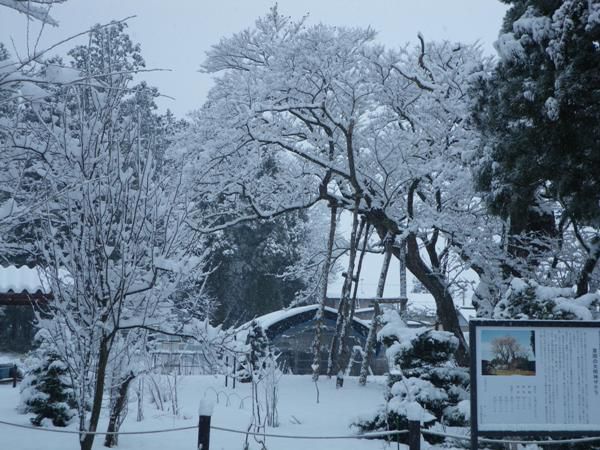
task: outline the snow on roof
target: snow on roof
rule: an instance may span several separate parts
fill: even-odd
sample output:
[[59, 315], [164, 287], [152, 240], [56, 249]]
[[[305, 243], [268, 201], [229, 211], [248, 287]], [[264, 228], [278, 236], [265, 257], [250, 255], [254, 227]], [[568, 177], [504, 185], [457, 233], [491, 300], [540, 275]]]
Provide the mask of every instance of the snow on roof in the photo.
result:
[[[255, 321], [265, 330], [282, 321], [303, 313], [317, 310], [318, 306], [317, 304], [313, 304], [275, 311], [253, 319]], [[240, 332], [238, 339], [245, 337], [246, 334], [252, 321], [250, 321], [237, 328]], [[360, 319], [354, 316], [353, 321], [368, 328], [371, 321]], [[325, 307], [325, 310], [333, 314], [337, 314], [337, 309], [329, 307]]]
[[312, 310], [316, 310], [319, 305], [313, 304], [304, 306], [275, 311], [256, 318], [255, 320], [264, 330], [276, 323], [299, 314]]
[[[263, 329], [267, 329], [274, 324], [286, 319], [305, 312], [318, 309], [318, 304], [312, 304], [303, 306], [280, 310], [265, 314], [254, 319]], [[431, 295], [427, 293], [408, 293], [408, 307], [418, 309], [430, 309], [435, 311], [436, 307], [435, 301]], [[354, 317], [355, 321], [363, 325], [369, 327], [370, 320], [364, 320]], [[337, 315], [337, 308], [325, 307], [325, 310]], [[249, 322], [238, 328], [245, 329], [249, 327]]]
[[[278, 322], [305, 312], [313, 310], [316, 311], [319, 306], [316, 304], [308, 305], [281, 310], [266, 314], [255, 319], [254, 320], [264, 329], [266, 329]], [[369, 322], [354, 317], [354, 320], [359, 323], [368, 327]], [[329, 307], [325, 307], [325, 310], [337, 315], [337, 309]]]
[[39, 269], [22, 266], [19, 267], [13, 265], [5, 267], [0, 267], [0, 293], [28, 293], [32, 294], [37, 292], [46, 293], [50, 293], [49, 283], [45, 281], [43, 275]]

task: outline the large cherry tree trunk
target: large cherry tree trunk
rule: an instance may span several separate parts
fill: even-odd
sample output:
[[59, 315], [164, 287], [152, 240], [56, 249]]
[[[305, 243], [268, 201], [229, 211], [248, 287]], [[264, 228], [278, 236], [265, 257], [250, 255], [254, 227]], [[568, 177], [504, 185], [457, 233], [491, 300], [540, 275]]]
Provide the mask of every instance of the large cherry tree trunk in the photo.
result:
[[[413, 231], [405, 235], [406, 253], [406, 267], [423, 285], [435, 300], [438, 319], [444, 330], [453, 333], [459, 341], [459, 346], [455, 356], [458, 364], [464, 367], [468, 367], [470, 363], [469, 350], [458, 320], [458, 313], [446, 280], [440, 270], [439, 256], [436, 251], [435, 245], [437, 237], [429, 241], [425, 246], [431, 265], [426, 264], [420, 252], [417, 236]], [[386, 216], [385, 212], [373, 209], [367, 213], [367, 220], [376, 230], [382, 240], [387, 234], [402, 235], [397, 223]], [[413, 215], [412, 199], [418, 182], [414, 182], [409, 191], [408, 202], [408, 215], [411, 219]], [[400, 248], [394, 247], [392, 251], [395, 257], [399, 259], [402, 257]]]

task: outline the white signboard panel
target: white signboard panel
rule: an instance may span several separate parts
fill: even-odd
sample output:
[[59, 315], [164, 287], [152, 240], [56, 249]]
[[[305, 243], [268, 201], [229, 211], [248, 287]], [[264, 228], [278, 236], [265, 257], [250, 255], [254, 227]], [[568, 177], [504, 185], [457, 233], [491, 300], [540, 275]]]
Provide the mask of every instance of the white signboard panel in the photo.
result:
[[545, 431], [549, 432], [600, 431], [600, 388], [599, 381], [600, 323], [585, 322], [580, 325], [576, 322], [536, 321], [521, 322], [475, 321], [470, 338], [474, 351], [476, 380], [473, 387], [476, 391], [474, 396], [477, 430], [482, 433], [495, 432]]

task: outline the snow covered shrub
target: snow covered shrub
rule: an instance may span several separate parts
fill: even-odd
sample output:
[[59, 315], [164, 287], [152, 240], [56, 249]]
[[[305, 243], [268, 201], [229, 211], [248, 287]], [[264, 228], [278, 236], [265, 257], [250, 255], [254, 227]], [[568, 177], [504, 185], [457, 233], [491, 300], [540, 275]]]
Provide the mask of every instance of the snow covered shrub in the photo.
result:
[[[456, 365], [454, 355], [458, 347], [458, 340], [452, 333], [424, 328], [407, 328], [399, 317], [392, 317], [380, 331], [378, 337], [387, 347], [386, 353], [390, 370], [388, 377], [388, 387], [385, 406], [372, 417], [364, 418], [355, 424], [364, 432], [403, 429], [408, 429], [408, 420], [420, 420], [427, 428], [439, 422], [451, 426], [465, 426], [468, 421], [468, 406], [464, 405], [468, 397], [469, 378], [467, 370]], [[400, 441], [407, 437], [399, 436]]]
[[63, 427], [67, 425], [76, 413], [72, 386], [67, 367], [42, 330], [35, 337], [40, 346], [30, 354], [26, 362], [28, 371], [21, 385], [21, 403], [18, 409], [23, 413], [35, 413], [35, 417], [31, 419], [31, 423], [37, 426], [41, 426], [44, 419], [50, 419], [53, 425]]
[[540, 285], [534, 281], [515, 278], [511, 282], [507, 291], [495, 307], [492, 316], [497, 319], [539, 319], [572, 320], [593, 320], [597, 314], [597, 309], [600, 304], [600, 293], [591, 293], [575, 298], [576, 292], [571, 288], [559, 288]]
[[268, 337], [262, 327], [254, 319], [250, 324], [250, 328], [246, 340], [246, 344], [248, 347], [247, 353], [240, 362], [240, 368], [238, 371], [238, 375], [241, 382], [248, 382], [252, 381], [253, 376], [261, 376], [264, 368], [266, 367], [266, 361], [272, 354]]

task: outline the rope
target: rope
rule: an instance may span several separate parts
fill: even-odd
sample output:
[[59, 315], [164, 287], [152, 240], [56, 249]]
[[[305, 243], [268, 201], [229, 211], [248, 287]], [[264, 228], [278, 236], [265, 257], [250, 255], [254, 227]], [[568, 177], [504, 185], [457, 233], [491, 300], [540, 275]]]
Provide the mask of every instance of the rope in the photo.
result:
[[79, 435], [83, 434], [88, 435], [127, 435], [156, 434], [160, 433], [181, 431], [193, 429], [197, 429], [197, 426], [192, 426], [164, 429], [140, 431], [134, 431], [124, 432], [120, 431], [116, 432], [88, 431], [63, 430], [40, 427], [31, 426], [13, 423], [0, 420], [0, 424], [14, 427], [40, 431], [68, 434], [75, 434]]
[[[406, 434], [409, 430], [403, 430], [367, 433], [360, 435], [344, 435], [322, 436], [291, 435], [254, 432], [233, 429], [215, 426], [211, 426], [211, 429], [221, 431], [249, 435], [278, 438], [301, 439], [366, 439], [394, 435]], [[192, 426], [164, 429], [140, 431], [119, 432], [85, 431], [63, 430], [38, 427], [13, 423], [0, 420], [0, 424], [20, 428], [34, 430], [67, 434], [104, 435], [132, 435], [153, 434], [198, 429], [198, 426]]]
[[315, 440], [322, 439], [324, 440], [329, 439], [365, 439], [395, 435], [408, 434], [409, 430], [400, 430], [381, 432], [366, 433], [361, 435], [343, 435], [321, 436], [293, 435], [275, 434], [237, 430], [221, 427], [211, 426], [211, 429], [235, 433], [277, 438], [302, 439], [311, 439]]
[[[408, 434], [409, 430], [400, 430], [368, 433], [355, 435], [340, 435], [320, 436], [294, 435], [254, 432], [215, 426], [211, 426], [211, 429], [219, 431], [248, 435], [276, 438], [315, 440], [354, 439], [366, 439], [396, 435]], [[197, 426], [190, 426], [173, 428], [139, 431], [122, 431], [116, 432], [63, 430], [46, 428], [19, 424], [0, 420], [0, 424], [20, 428], [32, 430], [67, 434], [88, 435], [134, 435], [155, 434], [181, 431], [197, 429]], [[553, 445], [591, 442], [600, 440], [600, 436], [588, 437], [557, 440], [512, 440], [483, 438], [483, 436], [477, 439], [481, 442], [503, 444], [518, 444]], [[441, 432], [429, 430], [421, 430], [421, 433], [436, 436], [468, 441], [472, 438], [468, 436]]]
[[[478, 441], [487, 443], [510, 444], [516, 444], [533, 445], [531, 444], [540, 445], [553, 445], [592, 442], [600, 440], [600, 436], [596, 436], [594, 437], [589, 437], [555, 440], [527, 440], [495, 439], [480, 437], [478, 437]], [[471, 440], [471, 437], [467, 436], [440, 432], [428, 430], [421, 430], [422, 434], [427, 434], [435, 436], [444, 437], [467, 441]]]

